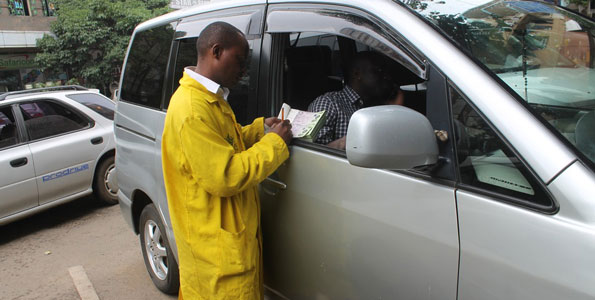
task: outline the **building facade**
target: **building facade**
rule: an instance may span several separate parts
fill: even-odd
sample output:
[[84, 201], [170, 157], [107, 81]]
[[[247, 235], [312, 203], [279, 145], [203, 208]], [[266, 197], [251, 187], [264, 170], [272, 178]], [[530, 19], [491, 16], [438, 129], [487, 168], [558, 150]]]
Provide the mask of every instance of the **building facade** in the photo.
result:
[[24, 89], [39, 86], [42, 84], [51, 84], [47, 81], [54, 78], [47, 78], [35, 63], [34, 59], [38, 50], [36, 46], [36, 40], [46, 34], [50, 34], [50, 23], [55, 19], [53, 5], [51, 0], [0, 0], [0, 92]]

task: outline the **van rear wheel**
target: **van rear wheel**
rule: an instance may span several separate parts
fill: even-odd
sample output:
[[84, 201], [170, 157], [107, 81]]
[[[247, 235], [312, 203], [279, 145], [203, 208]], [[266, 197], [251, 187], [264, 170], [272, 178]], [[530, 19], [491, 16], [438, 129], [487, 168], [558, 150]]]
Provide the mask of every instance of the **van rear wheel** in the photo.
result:
[[154, 205], [150, 204], [144, 208], [140, 216], [140, 242], [145, 265], [150, 276], [156, 287], [163, 292], [169, 294], [174, 294], [178, 292], [179, 286], [179, 275], [178, 266], [171, 249], [164, 226]]

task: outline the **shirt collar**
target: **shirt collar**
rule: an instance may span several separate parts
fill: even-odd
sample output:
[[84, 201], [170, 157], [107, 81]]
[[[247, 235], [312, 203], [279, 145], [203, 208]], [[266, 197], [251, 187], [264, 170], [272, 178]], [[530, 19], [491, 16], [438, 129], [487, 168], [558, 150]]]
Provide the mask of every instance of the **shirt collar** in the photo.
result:
[[183, 70], [193, 79], [204, 86], [209, 92], [220, 95], [227, 101], [227, 98], [230, 92], [229, 89], [221, 86], [217, 83], [206, 77], [194, 71], [194, 67], [187, 67]]
[[362, 105], [362, 101], [360, 96], [358, 95], [356, 91], [352, 89], [349, 85], [345, 85], [343, 90], [349, 102], [353, 104], [359, 105], [361, 106]]

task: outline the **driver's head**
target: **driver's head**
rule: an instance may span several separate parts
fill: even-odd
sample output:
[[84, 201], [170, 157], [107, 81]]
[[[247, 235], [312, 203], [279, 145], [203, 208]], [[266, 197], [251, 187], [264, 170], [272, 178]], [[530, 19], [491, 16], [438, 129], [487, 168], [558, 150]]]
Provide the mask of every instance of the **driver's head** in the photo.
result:
[[377, 52], [369, 51], [364, 51], [356, 54], [347, 72], [346, 83], [355, 90], [362, 99], [366, 106], [379, 104], [386, 100], [390, 95], [392, 88], [389, 72], [385, 69], [386, 59], [383, 55]]

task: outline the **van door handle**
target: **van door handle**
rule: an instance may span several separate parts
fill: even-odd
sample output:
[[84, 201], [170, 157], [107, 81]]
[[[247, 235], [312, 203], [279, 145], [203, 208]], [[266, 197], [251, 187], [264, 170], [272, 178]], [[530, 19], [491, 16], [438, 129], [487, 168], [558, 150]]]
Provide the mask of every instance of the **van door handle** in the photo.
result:
[[91, 143], [95, 145], [99, 144], [103, 142], [103, 138], [101, 137], [98, 137], [91, 139]]
[[27, 164], [28, 160], [26, 157], [22, 157], [24, 158], [21, 158], [10, 161], [10, 165], [15, 168], [23, 166]]
[[286, 184], [280, 181], [268, 177], [262, 182], [265, 184], [269, 186], [277, 188], [282, 190], [286, 190], [287, 186]]

